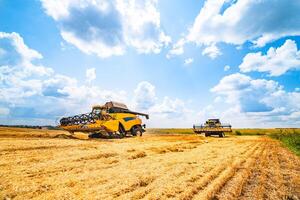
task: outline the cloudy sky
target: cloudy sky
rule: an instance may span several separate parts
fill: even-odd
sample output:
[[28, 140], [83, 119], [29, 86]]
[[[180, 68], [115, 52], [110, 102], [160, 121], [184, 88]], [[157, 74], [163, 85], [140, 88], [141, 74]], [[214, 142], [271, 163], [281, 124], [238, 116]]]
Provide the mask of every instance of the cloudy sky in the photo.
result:
[[63, 116], [89, 112], [92, 104], [102, 104], [109, 100], [125, 102], [132, 110], [150, 113], [150, 120], [146, 121], [147, 127], [191, 127], [193, 123], [202, 123], [206, 118], [216, 117], [237, 127], [300, 127], [300, 0], [294, 0], [70, 0], [0, 0], [0, 124], [30, 124], [35, 125], [56, 124], [58, 119]]

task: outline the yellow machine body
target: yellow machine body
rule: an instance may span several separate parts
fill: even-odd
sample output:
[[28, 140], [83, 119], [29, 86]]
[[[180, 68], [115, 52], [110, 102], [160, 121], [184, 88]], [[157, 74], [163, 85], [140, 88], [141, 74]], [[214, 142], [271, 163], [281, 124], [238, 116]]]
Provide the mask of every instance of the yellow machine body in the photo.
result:
[[97, 131], [104, 132], [115, 132], [119, 131], [119, 128], [120, 124], [124, 127], [125, 131], [129, 131], [135, 126], [141, 126], [142, 124], [142, 120], [137, 116], [133, 114], [127, 113], [113, 113], [111, 114], [107, 114], [113, 117], [109, 120], [95, 120], [95, 123], [87, 124], [71, 125], [63, 126], [59, 126], [63, 129], [72, 132], [80, 131], [81, 132], [99, 132]]
[[72, 117], [65, 117], [60, 120], [60, 128], [68, 131], [72, 133], [75, 132], [98, 133], [105, 133], [112, 134], [117, 133], [124, 137], [128, 133], [135, 135], [142, 135], [142, 132], [144, 132], [145, 125], [142, 125], [142, 121], [138, 116], [145, 116], [148, 120], [149, 116], [147, 114], [135, 112], [128, 109], [126, 105], [121, 103], [113, 102], [108, 102], [102, 106], [98, 105], [94, 106], [91, 113], [76, 115]]

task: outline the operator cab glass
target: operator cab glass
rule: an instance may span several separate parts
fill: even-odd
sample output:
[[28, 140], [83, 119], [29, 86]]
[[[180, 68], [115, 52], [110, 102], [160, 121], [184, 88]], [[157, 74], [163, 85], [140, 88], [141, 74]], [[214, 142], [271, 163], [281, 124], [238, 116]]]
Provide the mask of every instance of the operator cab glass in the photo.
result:
[[93, 108], [92, 112], [98, 115], [101, 114], [101, 113], [103, 109], [104, 108], [98, 107], [94, 107], [96, 108]]

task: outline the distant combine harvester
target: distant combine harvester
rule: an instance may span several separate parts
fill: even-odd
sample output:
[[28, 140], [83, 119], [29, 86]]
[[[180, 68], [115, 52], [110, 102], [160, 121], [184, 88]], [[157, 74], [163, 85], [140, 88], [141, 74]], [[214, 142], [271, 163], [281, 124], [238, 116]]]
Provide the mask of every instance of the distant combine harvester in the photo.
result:
[[202, 125], [193, 125], [193, 129], [195, 133], [199, 134], [204, 133], [206, 137], [213, 135], [218, 135], [219, 137], [223, 137], [225, 136], [225, 132], [232, 132], [231, 125], [229, 124], [222, 124], [219, 119], [209, 119]]

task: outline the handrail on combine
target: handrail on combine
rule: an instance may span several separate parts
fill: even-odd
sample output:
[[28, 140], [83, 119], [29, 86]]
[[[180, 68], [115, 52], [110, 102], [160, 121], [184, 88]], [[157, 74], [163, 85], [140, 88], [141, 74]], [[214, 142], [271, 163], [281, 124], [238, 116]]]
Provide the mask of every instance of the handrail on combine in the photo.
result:
[[129, 111], [124, 111], [124, 113], [129, 113], [138, 115], [146, 117], [146, 119], [149, 119], [149, 115], [147, 114], [142, 113], [128, 110]]

